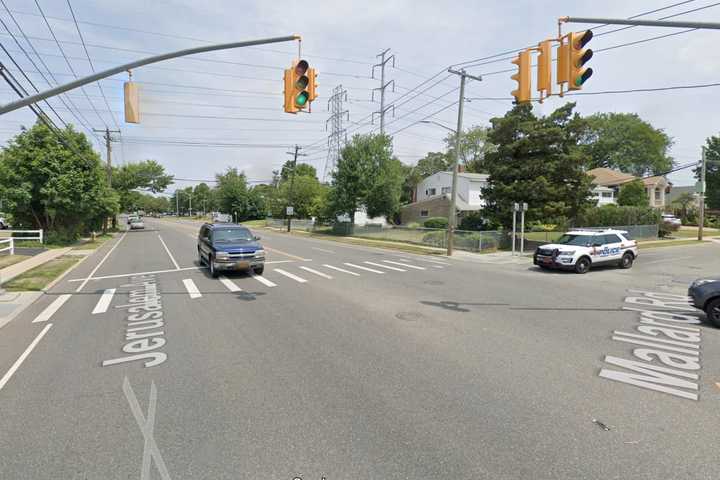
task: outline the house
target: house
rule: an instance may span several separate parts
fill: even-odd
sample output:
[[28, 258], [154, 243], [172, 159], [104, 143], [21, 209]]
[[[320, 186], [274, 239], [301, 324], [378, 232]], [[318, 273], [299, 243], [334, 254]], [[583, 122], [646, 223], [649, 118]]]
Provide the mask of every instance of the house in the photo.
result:
[[695, 198], [692, 207], [699, 208], [700, 202], [700, 196], [696, 189], [699, 188], [695, 185], [690, 186], [673, 186], [671, 191], [666, 197], [666, 201], [668, 205], [672, 204], [675, 201], [680, 197], [685, 194], [690, 194]]
[[[401, 207], [401, 220], [403, 224], [415, 222], [421, 223], [431, 217], [447, 217], [450, 208], [452, 184], [452, 172], [438, 172], [420, 181], [415, 190], [414, 202]], [[482, 197], [482, 188], [487, 186], [487, 182], [489, 175], [473, 173], [459, 172], [457, 176], [457, 192], [456, 205], [458, 216], [462, 216], [465, 212], [479, 211], [484, 205]]]
[[601, 167], [589, 170], [587, 174], [593, 178], [592, 182], [593, 186], [592, 195], [598, 201], [598, 205], [615, 204], [617, 200], [617, 196], [621, 186], [636, 179], [640, 179], [644, 185], [650, 206], [657, 208], [664, 208], [666, 205], [666, 196], [671, 190], [672, 184], [663, 176], [655, 176], [643, 178], [608, 168]]

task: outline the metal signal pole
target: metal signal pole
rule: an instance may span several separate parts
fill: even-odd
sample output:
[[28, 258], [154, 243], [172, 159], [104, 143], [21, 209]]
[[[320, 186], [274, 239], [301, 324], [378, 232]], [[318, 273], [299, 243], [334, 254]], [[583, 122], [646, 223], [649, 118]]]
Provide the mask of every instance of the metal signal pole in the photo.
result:
[[699, 193], [699, 210], [698, 233], [698, 240], [703, 241], [703, 235], [705, 211], [705, 192], [706, 170], [707, 166], [706, 155], [706, 147], [702, 146], [700, 172]]

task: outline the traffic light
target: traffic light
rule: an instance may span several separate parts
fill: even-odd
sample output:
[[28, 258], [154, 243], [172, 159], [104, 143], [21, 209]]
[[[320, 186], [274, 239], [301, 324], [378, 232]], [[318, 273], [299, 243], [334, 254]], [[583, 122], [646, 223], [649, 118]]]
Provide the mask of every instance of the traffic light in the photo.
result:
[[[568, 57], [569, 53], [569, 49], [568, 44], [563, 42], [561, 38], [561, 42], [557, 50], [557, 59], [556, 78], [556, 82], [559, 86], [568, 82], [568, 78], [569, 74], [568, 65], [569, 60]], [[562, 86], [561, 91], [560, 95], [562, 96]]]
[[132, 81], [124, 82], [124, 103], [125, 123], [133, 123], [140, 124], [139, 93], [138, 84]]
[[[298, 60], [291, 68], [284, 71], [284, 110], [288, 113], [296, 113], [306, 107], [316, 97], [315, 88], [315, 80], [316, 74], [314, 69], [310, 69], [307, 61], [303, 60]], [[312, 86], [310, 78], [312, 76]]]
[[307, 90], [309, 95], [308, 100], [309, 104], [317, 98], [317, 71], [313, 68], [308, 68], [306, 75], [307, 75], [309, 81], [307, 86]]
[[546, 40], [539, 43], [538, 48], [539, 53], [537, 63], [537, 90], [540, 94], [541, 101], [552, 94], [552, 63], [551, 54], [552, 50], [551, 45], [551, 40]]
[[515, 98], [515, 103], [517, 104], [529, 102], [531, 97], [530, 70], [530, 53], [529, 49], [524, 51], [520, 52], [516, 58], [511, 61], [518, 66], [518, 72], [510, 77], [518, 83], [517, 89], [512, 91], [511, 93]]
[[593, 50], [584, 48], [594, 36], [591, 30], [586, 31], [570, 33], [568, 35], [568, 90], [580, 90], [585, 82], [592, 76], [593, 72], [592, 68], [585, 68], [584, 65], [593, 57]]

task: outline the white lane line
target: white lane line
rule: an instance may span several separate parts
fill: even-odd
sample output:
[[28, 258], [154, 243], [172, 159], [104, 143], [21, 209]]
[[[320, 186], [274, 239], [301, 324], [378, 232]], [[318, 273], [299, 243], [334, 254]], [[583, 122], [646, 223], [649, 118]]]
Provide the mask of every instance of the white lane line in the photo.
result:
[[48, 321], [62, 306], [72, 295], [70, 294], [63, 294], [59, 296], [47, 307], [34, 319], [32, 323], [36, 323]]
[[0, 392], [6, 384], [28, 356], [37, 345], [47, 332], [51, 328], [53, 324], [47, 324], [44, 329], [40, 332], [27, 348], [15, 362], [0, 380]]
[[106, 289], [103, 293], [101, 297], [92, 312], [94, 314], [105, 313], [108, 309], [116, 290], [115, 287], [111, 289]]
[[263, 284], [268, 287], [275, 287], [278, 285], [273, 282], [259, 275], [257, 275], [253, 273], [249, 273], [250, 276], [259, 282]]
[[171, 260], [176, 270], [179, 270], [180, 268], [178, 264], [171, 253], [168, 247], [160, 235], [158, 233], [158, 238], [162, 244]]
[[319, 276], [328, 279], [332, 279], [333, 277], [324, 273], [305, 266], [299, 266], [299, 268]]
[[436, 264], [445, 266], [449, 266], [450, 264], [446, 262], [436, 260], [432, 260], [421, 258], [417, 258], [418, 261], [422, 261], [424, 262]]
[[278, 273], [294, 280], [300, 283], [305, 283], [308, 281], [307, 280], [303, 278], [286, 271], [281, 269], [274, 269], [274, 271]]
[[360, 276], [360, 274], [344, 269], [330, 265], [326, 264], [323, 264], [324, 267], [332, 269], [341, 272], [355, 276]]
[[373, 262], [368, 261], [364, 261], [363, 263], [374, 266], [391, 270], [402, 272], [406, 272], [407, 270], [402, 269], [395, 267], [381, 264]]
[[80, 282], [90, 280], [100, 280], [118, 278], [139, 276], [152, 275], [164, 273], [172, 273], [180, 271], [195, 270], [200, 270], [208, 267], [203, 266], [198, 267], [186, 267], [178, 269], [160, 270], [155, 271], [137, 272], [133, 273], [121, 274], [102, 276], [85, 279], [81, 278], [68, 280], [68, 282]]
[[384, 272], [366, 267], [365, 267], [350, 263], [344, 263], [344, 265], [345, 265], [362, 270], [363, 270], [379, 274], [383, 274], [386, 272]]
[[90, 273], [88, 277], [83, 280], [81, 284], [76, 290], [76, 292], [80, 292], [84, 287], [90, 279], [92, 279], [94, 275], [110, 255], [126, 236], [127, 232], [125, 232], [110, 250], [106, 254], [96, 266]]
[[192, 279], [184, 279], [183, 282], [188, 293], [191, 299], [199, 298], [203, 296], [202, 295], [195, 284]]
[[229, 291], [233, 292], [237, 292], [243, 290], [228, 278], [224, 276], [220, 276], [219, 279], [220, 281]]
[[433, 265], [433, 267], [438, 269], [442, 269], [445, 267], [441, 265]]
[[302, 257], [291, 254], [285, 252], [271, 247], [265, 246], [264, 245], [264, 249], [272, 253], [275, 253], [286, 256], [295, 260], [302, 261], [311, 261], [311, 259], [307, 259]]
[[334, 251], [321, 248], [317, 247], [311, 247], [311, 249], [317, 250], [322, 252], [327, 253], [333, 254], [335, 253]]
[[412, 269], [421, 270], [426, 270], [426, 268], [424, 267], [417, 266], [404, 263], [386, 260], [383, 260], [383, 262], [408, 268]]

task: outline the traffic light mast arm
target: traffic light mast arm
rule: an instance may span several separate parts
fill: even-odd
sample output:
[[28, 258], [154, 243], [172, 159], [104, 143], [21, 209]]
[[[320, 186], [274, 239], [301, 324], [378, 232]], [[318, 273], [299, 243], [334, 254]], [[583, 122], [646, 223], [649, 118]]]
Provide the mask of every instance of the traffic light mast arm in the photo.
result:
[[296, 34], [288, 36], [220, 44], [191, 48], [145, 58], [122, 65], [87, 76], [33, 95], [27, 96], [17, 101], [0, 106], [0, 114], [7, 113], [82, 86], [134, 68], [166, 60], [199, 53], [251, 46], [300, 40], [301, 36]]
[[720, 23], [710, 22], [667, 21], [653, 20], [627, 19], [594, 18], [584, 17], [573, 17], [565, 16], [558, 19], [558, 24], [567, 23], [579, 23], [600, 24], [619, 25], [646, 26], [680, 28], [711, 29], [720, 29]]

